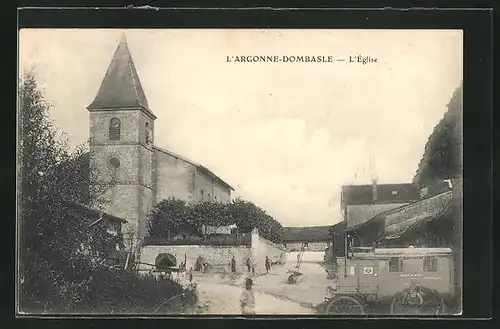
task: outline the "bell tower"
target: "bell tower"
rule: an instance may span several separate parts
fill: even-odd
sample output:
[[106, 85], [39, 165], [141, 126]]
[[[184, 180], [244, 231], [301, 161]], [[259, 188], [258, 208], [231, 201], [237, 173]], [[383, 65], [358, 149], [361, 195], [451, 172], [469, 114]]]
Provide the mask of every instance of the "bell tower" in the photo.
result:
[[156, 117], [150, 109], [128, 47], [127, 41], [124, 36], [118, 46], [103, 79], [95, 99], [87, 108], [90, 118], [90, 165], [93, 171], [91, 184], [99, 185], [104, 192], [104, 199], [103, 210], [113, 215], [126, 219], [128, 222], [122, 230], [125, 246], [135, 253], [146, 232], [146, 217], [153, 205], [154, 195], [153, 153], [154, 122]]

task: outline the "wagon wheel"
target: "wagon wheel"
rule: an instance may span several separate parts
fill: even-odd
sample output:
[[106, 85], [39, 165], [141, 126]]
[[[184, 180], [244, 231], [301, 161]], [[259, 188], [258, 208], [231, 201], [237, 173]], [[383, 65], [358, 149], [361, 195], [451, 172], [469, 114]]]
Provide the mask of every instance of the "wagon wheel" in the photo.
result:
[[325, 313], [328, 314], [355, 314], [364, 315], [364, 309], [360, 302], [354, 298], [347, 296], [340, 296], [336, 297], [328, 303]]
[[291, 284], [297, 283], [298, 279], [302, 276], [302, 274], [297, 272], [293, 272], [288, 276], [287, 281], [290, 285]]
[[445, 310], [445, 303], [442, 297], [437, 291], [422, 287], [420, 291], [423, 297], [423, 304], [421, 308], [421, 314], [426, 315], [440, 315], [444, 314]]
[[402, 302], [404, 295], [405, 294], [401, 292], [394, 295], [394, 296], [391, 302], [390, 307], [390, 314], [393, 315], [407, 315], [412, 312], [410, 311], [412, 310], [408, 310], [408, 308], [404, 306]]
[[423, 298], [423, 305], [419, 307], [415, 307], [411, 306], [403, 305], [402, 300], [407, 291], [402, 292], [395, 295], [392, 299], [390, 309], [391, 315], [407, 315], [411, 314], [426, 315], [439, 315], [444, 314], [445, 310], [445, 304], [443, 299], [437, 291], [422, 287], [419, 290]]

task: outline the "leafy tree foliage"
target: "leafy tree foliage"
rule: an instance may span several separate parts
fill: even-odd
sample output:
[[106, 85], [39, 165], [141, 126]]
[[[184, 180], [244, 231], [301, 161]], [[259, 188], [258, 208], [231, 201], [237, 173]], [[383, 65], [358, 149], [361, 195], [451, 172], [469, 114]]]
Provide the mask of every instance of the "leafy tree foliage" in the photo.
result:
[[194, 204], [188, 204], [181, 200], [171, 198], [158, 203], [155, 207], [149, 217], [149, 236], [154, 237], [167, 238], [179, 235], [185, 235], [199, 237], [203, 236], [202, 227], [204, 225], [217, 227], [224, 226], [236, 225], [238, 232], [243, 233], [249, 233], [256, 227], [262, 236], [276, 243], [281, 243], [283, 239], [283, 229], [280, 223], [274, 219], [263, 210], [250, 201], [246, 201], [238, 198], [229, 203], [217, 202], [202, 202]]
[[114, 310], [120, 312], [130, 310], [133, 304], [141, 302], [143, 307], [151, 306], [182, 290], [180, 286], [168, 280], [157, 283], [148, 278], [140, 279], [135, 274], [106, 268], [106, 259], [117, 243], [119, 238], [108, 235], [103, 225], [90, 226], [75, 210], [74, 204], [89, 206], [99, 205], [103, 191], [90, 185], [91, 172], [89, 168], [88, 155], [81, 147], [71, 154], [65, 140], [59, 137], [48, 116], [50, 106], [44, 99], [33, 72], [27, 72], [21, 81], [19, 96], [20, 141], [19, 146], [19, 214], [18, 218], [19, 238], [18, 250], [19, 270], [19, 307], [21, 312], [62, 312]]
[[414, 178], [414, 182], [421, 186], [426, 185], [438, 180], [453, 179], [461, 177], [463, 169], [462, 162], [462, 107], [463, 85], [460, 85], [455, 91], [448, 105], [448, 109], [443, 118], [435, 128], [426, 145], [425, 151]]

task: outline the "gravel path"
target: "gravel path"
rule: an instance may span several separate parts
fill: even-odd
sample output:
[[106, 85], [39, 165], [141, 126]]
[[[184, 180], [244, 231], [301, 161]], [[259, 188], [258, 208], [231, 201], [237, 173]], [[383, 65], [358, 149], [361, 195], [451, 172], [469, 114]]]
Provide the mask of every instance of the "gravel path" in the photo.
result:
[[[243, 288], [211, 281], [201, 280], [197, 282], [198, 287], [200, 304], [204, 306], [201, 314], [234, 315], [240, 315], [239, 298]], [[313, 310], [302, 306], [298, 303], [282, 299], [267, 293], [256, 291], [255, 296], [256, 300], [255, 311], [258, 314], [305, 315], [314, 314]]]

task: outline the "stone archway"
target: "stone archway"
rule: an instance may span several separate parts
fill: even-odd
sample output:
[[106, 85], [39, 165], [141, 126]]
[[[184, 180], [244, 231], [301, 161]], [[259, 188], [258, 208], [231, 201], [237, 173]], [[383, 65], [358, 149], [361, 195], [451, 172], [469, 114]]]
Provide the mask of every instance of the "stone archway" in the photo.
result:
[[157, 269], [162, 269], [164, 270], [173, 267], [177, 266], [177, 261], [175, 256], [169, 253], [160, 253], [155, 259], [155, 265]]

